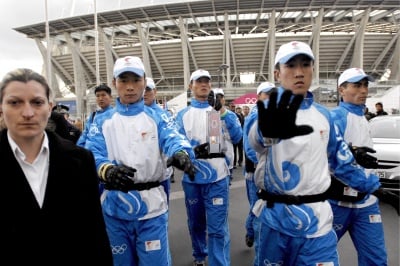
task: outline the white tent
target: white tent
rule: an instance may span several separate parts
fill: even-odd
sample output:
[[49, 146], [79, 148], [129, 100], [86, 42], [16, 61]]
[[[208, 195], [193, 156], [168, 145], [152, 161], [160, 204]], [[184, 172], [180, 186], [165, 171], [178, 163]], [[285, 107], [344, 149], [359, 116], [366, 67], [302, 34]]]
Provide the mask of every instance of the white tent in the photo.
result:
[[175, 97], [174, 98], [167, 102], [167, 109], [172, 111], [172, 112], [174, 115], [187, 106], [187, 93], [185, 92]]

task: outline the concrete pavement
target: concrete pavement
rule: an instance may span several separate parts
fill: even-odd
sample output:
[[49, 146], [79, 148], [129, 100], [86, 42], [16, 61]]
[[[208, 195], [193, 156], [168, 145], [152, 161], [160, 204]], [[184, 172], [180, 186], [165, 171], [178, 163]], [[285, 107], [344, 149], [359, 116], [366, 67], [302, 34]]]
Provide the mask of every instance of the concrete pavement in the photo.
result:
[[[245, 231], [244, 224], [249, 208], [249, 204], [246, 197], [245, 182], [242, 173], [242, 168], [238, 167], [233, 174], [234, 179], [230, 188], [230, 207], [229, 220], [231, 240], [231, 266], [251, 266], [253, 261], [254, 253], [253, 248], [248, 248], [245, 244]], [[191, 253], [191, 244], [187, 224], [187, 219], [183, 196], [184, 196], [181, 185], [181, 172], [176, 169], [175, 174], [176, 182], [171, 184], [172, 192], [170, 196], [170, 211], [169, 230], [170, 242], [173, 264], [175, 266], [191, 266], [193, 259]], [[399, 239], [400, 223], [400, 219], [396, 212], [391, 206], [381, 203], [382, 219], [384, 224], [386, 245], [387, 246], [389, 266], [398, 266], [400, 259]], [[346, 234], [339, 243], [338, 248], [340, 258], [341, 266], [353, 266], [357, 265], [357, 256], [353, 245], [348, 234]]]

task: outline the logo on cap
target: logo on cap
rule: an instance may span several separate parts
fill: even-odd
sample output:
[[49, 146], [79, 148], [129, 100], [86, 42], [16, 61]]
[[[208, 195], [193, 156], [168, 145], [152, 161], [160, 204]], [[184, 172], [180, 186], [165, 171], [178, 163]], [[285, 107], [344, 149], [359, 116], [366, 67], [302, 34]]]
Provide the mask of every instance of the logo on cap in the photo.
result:
[[206, 77], [210, 79], [211, 79], [211, 76], [208, 71], [201, 69], [194, 71], [191, 76], [190, 78], [190, 82], [191, 81], [197, 80], [202, 77]]
[[120, 75], [125, 72], [132, 72], [141, 77], [143, 77], [145, 72], [144, 66], [142, 61], [139, 57], [129, 56], [125, 56], [127, 57], [117, 59], [114, 66], [113, 75], [114, 73], [114, 78], [116, 78]]
[[344, 83], [346, 82], [355, 83], [365, 78], [367, 78], [367, 80], [373, 82], [374, 80], [374, 78], [373, 77], [368, 75], [360, 68], [350, 68], [346, 70], [339, 76], [338, 82], [338, 86], [340, 86]]
[[295, 41], [294, 41], [281, 45], [277, 52], [275, 60], [275, 64], [279, 63], [282, 64], [288, 63], [287, 62], [296, 55], [303, 54], [314, 60], [314, 56], [312, 51], [309, 45], [303, 42]]

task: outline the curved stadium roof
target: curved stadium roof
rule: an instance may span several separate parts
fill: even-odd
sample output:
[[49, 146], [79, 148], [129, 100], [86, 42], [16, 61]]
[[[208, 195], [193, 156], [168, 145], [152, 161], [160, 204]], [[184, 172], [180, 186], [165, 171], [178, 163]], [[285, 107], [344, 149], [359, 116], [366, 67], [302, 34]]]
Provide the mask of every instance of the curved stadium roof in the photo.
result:
[[[155, 80], [160, 91], [166, 95], [175, 95], [185, 90], [191, 72], [199, 68], [207, 69], [214, 77], [221, 77], [221, 82], [229, 87], [239, 86], [241, 73], [254, 73], [256, 82], [261, 82], [272, 78], [274, 54], [280, 45], [291, 40], [305, 41], [311, 45], [317, 58], [316, 65], [316, 82], [320, 83], [327, 79], [335, 79], [341, 71], [349, 67], [363, 67], [366, 72], [379, 78], [390, 68], [391, 79], [398, 83], [400, 79], [400, 12], [398, 0], [339, 0], [335, 1], [315, 0], [273, 0], [212, 0], [208, 1], [159, 1], [155, 4], [151, 5], [97, 13], [100, 76], [96, 76], [96, 41], [95, 20], [93, 14], [66, 18], [50, 21], [49, 25], [52, 47], [52, 69], [72, 91], [81, 91], [80, 95], [84, 95], [85, 89], [94, 86], [98, 77], [101, 82], [111, 83], [113, 62], [116, 58], [128, 55], [140, 56], [144, 60], [147, 74]], [[45, 22], [21, 27], [14, 30], [36, 40], [44, 58], [46, 57], [46, 27]], [[229, 69], [221, 70], [222, 64], [230, 65]]]

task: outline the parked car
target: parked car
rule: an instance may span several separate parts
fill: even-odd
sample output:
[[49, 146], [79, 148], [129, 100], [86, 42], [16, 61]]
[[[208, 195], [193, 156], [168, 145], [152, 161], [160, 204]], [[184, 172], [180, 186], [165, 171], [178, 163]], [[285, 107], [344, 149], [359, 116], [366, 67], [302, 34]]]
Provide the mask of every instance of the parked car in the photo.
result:
[[373, 118], [369, 121], [370, 125], [371, 134], [373, 141], [373, 148], [377, 152], [371, 155], [377, 157], [379, 166], [376, 170], [379, 177], [383, 178], [400, 180], [400, 115], [387, 115], [383, 116], [378, 116]]

